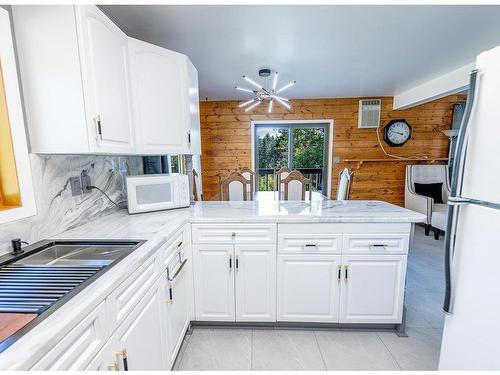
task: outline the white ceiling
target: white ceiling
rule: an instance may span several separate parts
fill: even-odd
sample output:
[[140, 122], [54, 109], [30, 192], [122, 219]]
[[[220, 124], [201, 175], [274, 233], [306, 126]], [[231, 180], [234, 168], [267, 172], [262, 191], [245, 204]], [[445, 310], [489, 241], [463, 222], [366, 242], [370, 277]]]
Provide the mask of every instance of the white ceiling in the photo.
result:
[[500, 44], [500, 6], [396, 6], [343, 6], [339, 5], [249, 6], [108, 5], [100, 7], [129, 35], [188, 55], [199, 71], [200, 99], [247, 99], [248, 94], [236, 91], [234, 85], [247, 86], [241, 77], [242, 73], [257, 78], [257, 69], [267, 67], [279, 71], [281, 84], [296, 79], [297, 85], [283, 93], [292, 98], [315, 98], [394, 95], [473, 61], [478, 53]]

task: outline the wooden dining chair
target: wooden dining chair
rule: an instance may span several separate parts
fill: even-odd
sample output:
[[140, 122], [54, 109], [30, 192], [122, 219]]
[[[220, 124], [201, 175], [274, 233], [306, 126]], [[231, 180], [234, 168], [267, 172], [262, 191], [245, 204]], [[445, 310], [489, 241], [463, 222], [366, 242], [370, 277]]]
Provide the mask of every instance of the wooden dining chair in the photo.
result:
[[283, 199], [283, 187], [282, 182], [292, 171], [290, 168], [286, 167], [281, 167], [276, 173], [275, 171], [276, 191], [277, 189], [279, 199]]
[[228, 177], [222, 180], [220, 184], [221, 196], [221, 200], [226, 201], [243, 201], [252, 200], [253, 196], [250, 191], [250, 180], [246, 179], [241, 173], [237, 172], [232, 172]]
[[196, 201], [203, 200], [202, 197], [202, 195], [198, 193], [199, 180], [199, 176], [196, 170], [194, 169], [192, 170], [193, 182], [193, 190], [192, 188], [193, 200]]
[[283, 200], [305, 200], [306, 190], [309, 190], [309, 199], [311, 199], [311, 180], [306, 178], [299, 171], [295, 170], [287, 174], [289, 175], [280, 182], [283, 184]]
[[251, 169], [247, 167], [246, 167], [238, 171], [248, 180], [250, 180], [249, 191], [249, 193], [253, 195], [253, 192], [254, 194], [256, 184], [255, 179], [255, 172]]
[[345, 168], [339, 173], [338, 184], [336, 200], [349, 200], [351, 188], [353, 180], [354, 172], [352, 171], [348, 168]]

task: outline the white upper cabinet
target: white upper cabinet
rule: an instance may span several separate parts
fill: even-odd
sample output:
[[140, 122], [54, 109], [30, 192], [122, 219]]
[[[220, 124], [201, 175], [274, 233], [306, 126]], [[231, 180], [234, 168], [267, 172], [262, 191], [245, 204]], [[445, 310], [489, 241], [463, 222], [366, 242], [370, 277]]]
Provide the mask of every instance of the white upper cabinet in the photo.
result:
[[89, 135], [94, 133], [96, 137], [89, 137], [92, 150], [105, 152], [134, 152], [128, 58], [127, 37], [120, 29], [95, 6], [75, 6], [81, 63], [83, 87]]
[[133, 153], [135, 149], [133, 138], [127, 44], [126, 35], [95, 6], [12, 6], [20, 69], [31, 147], [31, 151], [37, 153]]
[[134, 116], [137, 133], [138, 145], [138, 152], [146, 154], [164, 154], [169, 153], [186, 154], [199, 153], [199, 133], [198, 88], [197, 71], [186, 56], [152, 44], [129, 38], [129, 48], [131, 67], [132, 84], [134, 96]]
[[189, 150], [191, 154], [201, 155], [201, 142], [200, 125], [199, 102], [198, 77], [198, 73], [196, 69], [189, 59], [187, 59], [188, 90], [189, 98], [190, 130], [190, 137]]
[[47, 6], [12, 6], [21, 75], [31, 147], [33, 153], [83, 153], [106, 154], [201, 154], [197, 72], [187, 56], [147, 43], [127, 37], [110, 19], [95, 6]]

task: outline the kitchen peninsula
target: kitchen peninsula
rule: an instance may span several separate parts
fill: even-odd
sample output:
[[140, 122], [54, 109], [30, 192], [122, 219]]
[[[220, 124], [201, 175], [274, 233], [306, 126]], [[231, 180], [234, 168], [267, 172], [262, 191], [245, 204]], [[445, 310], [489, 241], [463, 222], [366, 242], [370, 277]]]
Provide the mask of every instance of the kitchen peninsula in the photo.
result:
[[18, 332], [16, 340], [0, 354], [0, 369], [75, 370], [105, 370], [110, 369], [167, 370], [171, 369], [189, 324], [260, 325], [306, 325], [372, 327], [376, 325], [382, 329], [402, 328], [406, 264], [414, 224], [425, 219], [423, 215], [380, 201], [336, 201], [326, 200], [308, 202], [280, 201], [218, 202], [199, 202], [189, 208], [134, 215], [129, 215], [123, 210], [57, 235], [57, 239], [123, 239], [146, 240], [145, 243], [43, 320], [34, 321]]

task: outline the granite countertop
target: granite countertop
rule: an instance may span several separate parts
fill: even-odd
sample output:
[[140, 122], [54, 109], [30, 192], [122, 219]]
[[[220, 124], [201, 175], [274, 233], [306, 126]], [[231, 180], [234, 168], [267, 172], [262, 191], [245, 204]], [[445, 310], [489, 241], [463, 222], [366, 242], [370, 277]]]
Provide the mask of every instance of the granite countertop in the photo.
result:
[[[31, 330], [0, 355], [1, 369], [25, 369], [31, 367], [46, 353], [47, 349], [55, 345], [74, 324], [84, 318], [85, 313], [96, 307], [98, 303], [150, 257], [160, 244], [186, 223], [249, 222], [290, 223], [325, 222], [371, 223], [424, 222], [424, 215], [382, 201], [336, 201], [328, 200], [307, 202], [295, 201], [277, 201], [263, 200], [243, 202], [199, 202], [188, 208], [131, 215], [125, 210], [121, 210], [61, 233], [53, 237], [59, 239], [124, 239], [147, 240], [147, 242], [132, 253]], [[26, 351], [31, 356], [25, 356]]]
[[248, 201], [228, 202], [217, 201], [197, 202], [191, 209], [190, 222], [262, 222], [293, 223], [320, 222], [334, 222], [363, 223], [372, 222], [385, 223], [408, 222], [425, 222], [425, 215], [382, 201], [365, 201], [361, 200], [341, 201], [330, 200], [292, 201], [264, 200], [262, 201]]
[[425, 215], [382, 201], [364, 201], [358, 200], [344, 201], [325, 200], [312, 202], [294, 201], [217, 201], [197, 202], [188, 208], [129, 215], [126, 210], [121, 210], [83, 225], [54, 236], [60, 239], [127, 239], [150, 240], [159, 233], [172, 233], [188, 222], [196, 223], [239, 222], [303, 223], [311, 222], [354, 223], [398, 223], [424, 222]]

